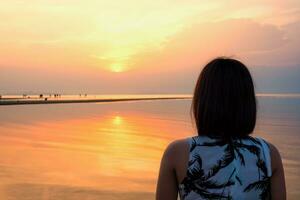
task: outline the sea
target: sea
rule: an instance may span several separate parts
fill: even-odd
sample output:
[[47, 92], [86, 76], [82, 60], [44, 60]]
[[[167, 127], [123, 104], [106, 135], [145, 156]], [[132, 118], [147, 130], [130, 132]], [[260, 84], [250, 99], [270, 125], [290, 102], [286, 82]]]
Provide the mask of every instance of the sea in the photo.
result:
[[[171, 100], [149, 100], [118, 102], [51, 104], [0, 106], [0, 199], [15, 200], [80, 200], [84, 199], [91, 200], [98, 199], [109, 200], [154, 199], [160, 161], [163, 151], [170, 142], [177, 139], [193, 136], [197, 134], [190, 115], [191, 99], [173, 99]], [[262, 137], [274, 144], [279, 150], [283, 160], [285, 172], [288, 200], [300, 200], [300, 94], [258, 94], [257, 98], [258, 104], [258, 116], [256, 128], [252, 136]]]

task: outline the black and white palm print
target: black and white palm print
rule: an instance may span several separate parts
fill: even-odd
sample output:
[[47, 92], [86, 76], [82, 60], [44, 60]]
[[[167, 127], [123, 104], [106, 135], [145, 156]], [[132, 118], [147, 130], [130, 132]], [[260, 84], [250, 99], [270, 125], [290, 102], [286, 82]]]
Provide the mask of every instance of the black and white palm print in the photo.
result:
[[179, 192], [181, 200], [199, 200], [203, 199], [220, 200], [228, 199], [232, 200], [249, 199], [253, 200], [258, 199], [264, 200], [267, 199], [271, 199], [270, 194], [270, 185], [271, 169], [269, 155], [269, 149], [267, 143], [261, 139], [250, 137], [251, 136], [241, 139], [233, 139], [225, 141], [224, 140], [211, 138], [204, 136], [197, 136], [189, 139], [190, 147], [190, 155], [186, 177], [179, 185]]

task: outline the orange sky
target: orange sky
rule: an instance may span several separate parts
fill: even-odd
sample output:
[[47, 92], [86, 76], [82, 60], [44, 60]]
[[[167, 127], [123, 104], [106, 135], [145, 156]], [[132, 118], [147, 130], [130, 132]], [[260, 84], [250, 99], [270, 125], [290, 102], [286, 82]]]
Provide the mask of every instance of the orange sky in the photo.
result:
[[[119, 81], [128, 83], [134, 79], [139, 81], [139, 77], [151, 77], [166, 73], [173, 73], [174, 78], [181, 79], [182, 71], [194, 71], [198, 72], [202, 65], [210, 59], [220, 55], [235, 56], [241, 59], [251, 66], [286, 67], [292, 67], [299, 66], [300, 30], [300, 1], [296, 0], [279, 1], [275, 0], [240, 2], [232, 0], [226, 1], [207, 1], [191, 0], [187, 1], [171, 0], [149, 1], [139, 0], [107, 1], [91, 0], [87, 1], [71, 0], [11, 0], [0, 2], [0, 66], [1, 71], [0, 76], [1, 92], [39, 91], [65, 89], [66, 92], [72, 92], [81, 87], [91, 92], [98, 91], [94, 85], [104, 84], [106, 88], [115, 87], [114, 82]], [[154, 91], [157, 86], [150, 86], [149, 92]], [[71, 77], [69, 83], [65, 84], [66, 76]], [[115, 89], [115, 92], [126, 92], [126, 90], [119, 90]], [[43, 85], [39, 88], [35, 87], [36, 83]], [[12, 75], [16, 76], [14, 80], [10, 80]], [[52, 83], [53, 78], [58, 81]], [[78, 86], [75, 80], [79, 80]], [[30, 80], [35, 82], [29, 84]], [[131, 83], [127, 87], [135, 84]]]

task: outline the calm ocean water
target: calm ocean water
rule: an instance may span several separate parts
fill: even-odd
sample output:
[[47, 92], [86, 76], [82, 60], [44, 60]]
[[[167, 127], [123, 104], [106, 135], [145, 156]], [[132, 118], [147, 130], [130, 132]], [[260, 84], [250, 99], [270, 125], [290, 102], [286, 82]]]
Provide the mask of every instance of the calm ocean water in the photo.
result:
[[[69, 200], [90, 199], [124, 200], [135, 199], [154, 199], [154, 193], [160, 159], [164, 149], [169, 142], [175, 139], [191, 136], [195, 134], [189, 115], [190, 100], [164, 100], [160, 101], [154, 101], [110, 103], [38, 105], [14, 106], [0, 106], [0, 199], [45, 200], [50, 200], [64, 199]], [[288, 199], [300, 199], [300, 153], [300, 98], [296, 96], [280, 96], [258, 97], [259, 109], [257, 126], [254, 135], [261, 136], [277, 146], [282, 154], [286, 176], [288, 195]]]

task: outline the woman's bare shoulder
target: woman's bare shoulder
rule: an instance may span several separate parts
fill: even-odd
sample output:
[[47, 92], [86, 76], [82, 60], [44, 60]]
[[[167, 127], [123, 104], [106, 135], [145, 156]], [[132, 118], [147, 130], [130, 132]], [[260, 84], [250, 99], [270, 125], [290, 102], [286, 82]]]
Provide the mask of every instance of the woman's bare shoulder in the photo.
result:
[[280, 153], [277, 147], [271, 143], [269, 141], [268, 143], [270, 150], [271, 159], [272, 171], [273, 173], [277, 171], [281, 166], [282, 165], [282, 161]]
[[187, 149], [189, 147], [188, 138], [184, 138], [182, 139], [178, 139], [171, 142], [170, 142], [165, 151], [171, 154], [173, 153], [177, 153], [182, 151], [183, 150]]
[[166, 149], [164, 153], [164, 159], [167, 159], [169, 163], [173, 166], [175, 166], [178, 161], [183, 158], [185, 158], [189, 150], [189, 147], [188, 138], [182, 138], [184, 139], [179, 139], [175, 140], [170, 143], [169, 144]]
[[178, 139], [171, 142], [169, 144], [167, 148], [168, 149], [173, 150], [177, 150], [182, 148], [186, 148], [184, 147], [188, 146], [188, 139], [190, 138], [181, 138], [183, 139]]
[[276, 146], [269, 142], [268, 143], [270, 148], [271, 160], [272, 171], [271, 182], [271, 193], [272, 199], [277, 200], [285, 200], [286, 198], [286, 190], [285, 181], [284, 170], [280, 153]]

